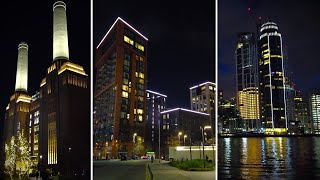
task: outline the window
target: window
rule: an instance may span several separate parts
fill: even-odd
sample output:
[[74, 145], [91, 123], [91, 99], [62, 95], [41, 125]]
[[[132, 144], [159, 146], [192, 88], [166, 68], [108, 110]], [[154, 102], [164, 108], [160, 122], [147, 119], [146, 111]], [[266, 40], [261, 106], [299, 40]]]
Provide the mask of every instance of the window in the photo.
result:
[[124, 41], [132, 45], [134, 44], [134, 41], [128, 37], [126, 36], [124, 36]]
[[128, 89], [129, 89], [127, 85], [123, 85], [122, 88], [124, 91], [128, 91]]
[[139, 73], [139, 77], [143, 79], [144, 79], [144, 74], [143, 73]]
[[128, 94], [129, 96], [128, 92], [122, 91], [122, 97], [127, 98], [128, 98]]
[[144, 52], [144, 46], [143, 46], [138, 43], [136, 43], [135, 46], [136, 48]]

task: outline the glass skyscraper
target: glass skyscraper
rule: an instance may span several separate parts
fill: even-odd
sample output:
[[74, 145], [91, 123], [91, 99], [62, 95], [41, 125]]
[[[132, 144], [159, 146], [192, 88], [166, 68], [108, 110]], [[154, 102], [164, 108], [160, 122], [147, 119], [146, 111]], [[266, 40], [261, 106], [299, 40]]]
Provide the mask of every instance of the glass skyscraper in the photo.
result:
[[259, 81], [260, 85], [259, 92], [260, 90], [261, 114], [262, 124], [264, 128], [265, 134], [283, 134], [287, 133], [287, 125], [286, 102], [285, 85], [283, 56], [282, 41], [282, 37], [278, 30], [277, 24], [269, 21], [261, 25], [259, 41], [258, 45], [259, 53]]
[[237, 91], [237, 105], [240, 112], [240, 116], [242, 117], [244, 121], [243, 128], [249, 131], [253, 131], [260, 127], [260, 123], [259, 118], [260, 118], [259, 105], [258, 80], [257, 52], [256, 43], [253, 33], [245, 32], [238, 34], [238, 39], [235, 54], [236, 63]]

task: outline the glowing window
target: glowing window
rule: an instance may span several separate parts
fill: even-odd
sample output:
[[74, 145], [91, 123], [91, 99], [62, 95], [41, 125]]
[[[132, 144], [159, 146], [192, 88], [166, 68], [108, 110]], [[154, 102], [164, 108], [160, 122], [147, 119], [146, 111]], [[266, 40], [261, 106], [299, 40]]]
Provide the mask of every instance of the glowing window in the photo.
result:
[[128, 98], [128, 94], [129, 96], [128, 92], [122, 91], [122, 97], [127, 98]]
[[136, 43], [135, 46], [136, 48], [142, 51], [144, 51], [144, 46], [143, 46], [138, 43]]
[[126, 36], [124, 36], [124, 41], [132, 45], [134, 44], [134, 41], [128, 37]]
[[143, 73], [139, 73], [139, 77], [143, 79], [144, 79], [144, 74]]
[[123, 85], [122, 88], [124, 91], [128, 91], [128, 89], [129, 89], [127, 85]]
[[139, 114], [143, 114], [143, 110], [141, 109], [137, 109], [137, 113]]

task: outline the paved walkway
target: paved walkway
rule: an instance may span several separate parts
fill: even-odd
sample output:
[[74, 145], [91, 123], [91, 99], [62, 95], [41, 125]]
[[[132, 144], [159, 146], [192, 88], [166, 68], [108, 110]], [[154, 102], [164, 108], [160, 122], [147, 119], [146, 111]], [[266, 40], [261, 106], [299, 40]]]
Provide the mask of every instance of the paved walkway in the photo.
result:
[[168, 180], [213, 180], [217, 179], [215, 177], [216, 171], [189, 171], [181, 170], [177, 168], [170, 165], [167, 161], [159, 163], [159, 161], [155, 160], [153, 164], [150, 164], [150, 168], [153, 174], [153, 180], [159, 180], [163, 179]]

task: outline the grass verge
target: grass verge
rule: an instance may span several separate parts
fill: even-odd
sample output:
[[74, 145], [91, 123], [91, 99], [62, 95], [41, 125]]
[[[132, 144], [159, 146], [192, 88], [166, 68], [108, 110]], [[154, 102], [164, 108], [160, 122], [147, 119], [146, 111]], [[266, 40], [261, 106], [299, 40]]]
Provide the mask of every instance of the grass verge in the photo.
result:
[[197, 160], [178, 161], [172, 161], [169, 163], [170, 165], [178, 168], [181, 169], [189, 171], [212, 171], [214, 170], [214, 166], [213, 162], [210, 162], [206, 161], [204, 167], [204, 161], [199, 159], [195, 159]]

